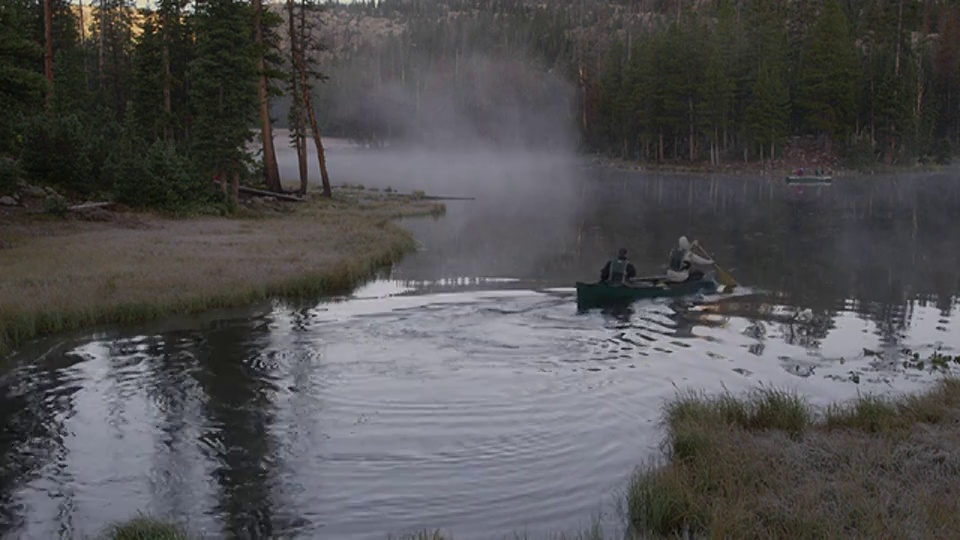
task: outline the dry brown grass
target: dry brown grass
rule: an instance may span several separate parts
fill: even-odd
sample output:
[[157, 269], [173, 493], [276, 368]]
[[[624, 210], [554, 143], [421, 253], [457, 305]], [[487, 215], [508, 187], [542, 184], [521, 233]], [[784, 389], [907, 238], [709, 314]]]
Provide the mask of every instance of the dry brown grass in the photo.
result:
[[894, 400], [869, 397], [831, 408], [818, 415], [793, 394], [761, 390], [745, 398], [685, 395], [668, 405], [667, 410], [667, 463], [654, 463], [636, 472], [627, 497], [629, 524], [636, 534], [644, 536], [730, 538], [953, 538], [960, 525], [960, 380], [947, 378], [929, 393]]
[[401, 197], [382, 198], [360, 205], [354, 196], [341, 194], [335, 201], [317, 201], [297, 206], [296, 212], [245, 212], [246, 218], [199, 217], [175, 220], [151, 215], [124, 215], [122, 220], [108, 223], [73, 222], [36, 218], [9, 221], [0, 231], [9, 248], [0, 250], [0, 355], [37, 336], [76, 329], [93, 324], [136, 322], [167, 314], [195, 312], [218, 307], [234, 306], [274, 296], [302, 296], [345, 292], [380, 266], [391, 263], [415, 245], [412, 236], [389, 220], [398, 216], [442, 213], [442, 207]]

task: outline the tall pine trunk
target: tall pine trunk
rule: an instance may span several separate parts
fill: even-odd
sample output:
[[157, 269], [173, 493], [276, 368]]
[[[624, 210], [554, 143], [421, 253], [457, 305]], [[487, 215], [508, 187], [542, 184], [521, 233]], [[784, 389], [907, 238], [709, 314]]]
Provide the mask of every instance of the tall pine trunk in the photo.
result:
[[300, 187], [299, 194], [302, 196], [307, 193], [309, 176], [308, 171], [308, 160], [305, 135], [306, 131], [306, 118], [302, 106], [298, 113], [298, 124], [299, 134], [297, 138], [298, 165], [300, 176]]
[[54, 91], [53, 56], [52, 21], [52, 11], [51, 0], [43, 0], [44, 22], [45, 43], [44, 68], [48, 86], [45, 101], [45, 106], [48, 113], [51, 112], [52, 102]]
[[262, 0], [253, 0], [253, 5], [255, 12], [255, 42], [258, 49], [257, 55], [258, 69], [258, 93], [261, 127], [261, 134], [264, 156], [264, 171], [267, 188], [272, 191], [277, 192], [282, 191], [279, 175], [278, 167], [269, 112], [269, 105], [267, 91], [267, 81], [265, 68], [264, 53], [263, 26], [262, 22], [263, 12]]
[[168, 143], [172, 141], [171, 119], [172, 115], [171, 90], [172, 80], [170, 60], [170, 30], [169, 25], [172, 18], [169, 13], [165, 13], [163, 18], [162, 39], [162, 57], [163, 79], [162, 91], [163, 97], [163, 111], [164, 115], [163, 124], [163, 139]]
[[306, 81], [305, 70], [301, 67], [301, 84], [303, 88], [304, 100], [304, 105], [307, 110], [313, 136], [316, 147], [322, 183], [322, 196], [328, 198], [332, 196], [332, 192], [325, 160], [325, 155], [319, 131], [318, 125], [312, 105], [309, 88]]
[[99, 7], [99, 32], [98, 55], [98, 77], [100, 82], [101, 90], [104, 84], [105, 72], [106, 25], [106, 0], [100, 0]]
[[233, 172], [231, 182], [230, 198], [231, 202], [234, 207], [238, 205], [239, 199], [239, 194], [240, 176], [239, 172]]
[[[305, 43], [306, 36], [301, 34], [297, 51], [296, 57], [304, 108], [306, 109], [316, 147], [321, 175], [322, 187], [322, 196], [329, 198], [332, 196], [330, 181], [326, 165], [324, 150], [315, 113], [312, 104], [309, 85], [307, 80], [306, 51]], [[305, 9], [302, 8], [301, 17], [305, 17]]]
[[[307, 193], [309, 177], [305, 135], [306, 131], [306, 120], [300, 93], [295, 89], [299, 86], [297, 33], [294, 0], [287, 0], [288, 20], [288, 28], [290, 43], [290, 61], [291, 71], [292, 97], [293, 118], [291, 125], [293, 132], [293, 141], [297, 156], [300, 182], [299, 195], [303, 196]], [[302, 20], [301, 27], [301, 33], [305, 33], [305, 24]]]

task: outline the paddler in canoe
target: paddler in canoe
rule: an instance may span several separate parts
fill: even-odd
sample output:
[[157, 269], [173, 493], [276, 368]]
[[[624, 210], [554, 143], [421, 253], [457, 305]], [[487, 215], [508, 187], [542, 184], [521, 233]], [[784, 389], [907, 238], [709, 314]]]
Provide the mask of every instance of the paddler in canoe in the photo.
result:
[[692, 251], [693, 247], [700, 246], [696, 240], [691, 244], [685, 236], [681, 236], [678, 241], [678, 246], [671, 251], [667, 273], [667, 280], [674, 283], [690, 282], [699, 280], [704, 278], [704, 272], [693, 268], [693, 265], [708, 266], [713, 266], [716, 262], [709, 258], [700, 256]]
[[600, 282], [615, 285], [624, 285], [630, 280], [636, 277], [637, 274], [634, 266], [627, 258], [627, 250], [624, 248], [619, 248], [616, 259], [609, 260], [602, 268], [601, 273]]

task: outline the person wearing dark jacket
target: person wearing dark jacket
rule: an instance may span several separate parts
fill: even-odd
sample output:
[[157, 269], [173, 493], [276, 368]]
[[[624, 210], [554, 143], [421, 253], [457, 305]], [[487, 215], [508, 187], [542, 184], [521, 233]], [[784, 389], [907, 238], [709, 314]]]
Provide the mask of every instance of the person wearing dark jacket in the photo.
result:
[[617, 258], [609, 261], [605, 264], [601, 271], [601, 282], [616, 284], [624, 284], [630, 279], [636, 277], [636, 270], [633, 264], [628, 261], [626, 248], [622, 248], [618, 250]]

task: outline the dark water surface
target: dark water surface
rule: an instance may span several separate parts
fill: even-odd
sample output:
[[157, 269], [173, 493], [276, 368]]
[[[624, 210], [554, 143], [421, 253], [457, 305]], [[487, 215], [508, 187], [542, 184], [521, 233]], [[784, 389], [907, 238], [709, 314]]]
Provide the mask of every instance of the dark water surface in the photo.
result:
[[[610, 524], [613, 504], [633, 468], [655, 453], [661, 440], [658, 407], [680, 387], [739, 391], [763, 383], [797, 388], [818, 405], [863, 393], [922, 390], [941, 374], [905, 362], [904, 348], [926, 354], [960, 347], [960, 321], [955, 315], [960, 241], [955, 218], [960, 189], [955, 174], [840, 179], [835, 186], [796, 192], [768, 179], [661, 176], [585, 169], [577, 163], [529, 160], [522, 162], [483, 162], [450, 181], [451, 194], [474, 194], [478, 201], [449, 204], [446, 218], [406, 220], [422, 245], [419, 252], [343, 300], [292, 305], [281, 303], [39, 342], [18, 353], [15, 368], [0, 376], [0, 537], [70, 538], [94, 535], [109, 523], [142, 512], [175, 520], [195, 533], [213, 537], [381, 538], [423, 527], [446, 529], [458, 538], [498, 538], [526, 530], [532, 537], [586, 526], [600, 512]], [[734, 296], [639, 302], [623, 313], [576, 313], [572, 281], [594, 279], [606, 256], [624, 244], [642, 273], [661, 272], [667, 253], [681, 232], [700, 239], [744, 286]], [[382, 177], [381, 187], [433, 189], [450, 171], [420, 166]], [[359, 177], [388, 166], [364, 156], [370, 169], [352, 168], [349, 156], [331, 161]]]

